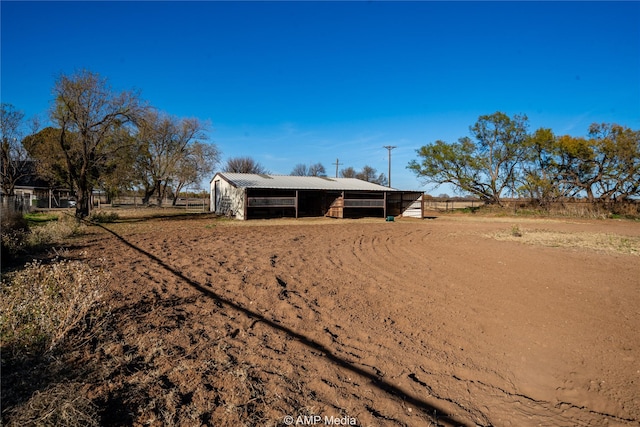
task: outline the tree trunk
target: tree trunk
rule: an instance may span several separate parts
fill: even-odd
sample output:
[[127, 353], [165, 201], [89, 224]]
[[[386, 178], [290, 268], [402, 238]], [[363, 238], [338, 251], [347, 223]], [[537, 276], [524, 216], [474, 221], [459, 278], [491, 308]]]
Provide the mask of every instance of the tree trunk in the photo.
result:
[[172, 205], [175, 206], [177, 206], [176, 205], [180, 192], [184, 186], [184, 184], [180, 183], [178, 183], [176, 187], [175, 192], [173, 196], [173, 201]]
[[147, 184], [145, 186], [142, 200], [142, 204], [146, 206], [149, 206], [149, 201], [151, 197], [155, 192], [155, 187]]
[[156, 185], [157, 195], [157, 206], [160, 207], [162, 206], [162, 201], [163, 195], [162, 186], [161, 182], [158, 181]]
[[75, 214], [76, 218], [81, 219], [87, 218], [90, 214], [91, 208], [91, 189], [86, 188], [80, 189], [80, 187], [77, 193], [76, 212]]

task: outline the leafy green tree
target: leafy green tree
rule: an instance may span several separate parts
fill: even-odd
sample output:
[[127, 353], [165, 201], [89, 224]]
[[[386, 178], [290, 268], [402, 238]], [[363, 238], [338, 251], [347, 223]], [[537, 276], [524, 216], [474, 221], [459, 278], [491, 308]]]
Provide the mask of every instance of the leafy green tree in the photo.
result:
[[598, 174], [599, 179], [596, 183], [596, 190], [600, 200], [623, 200], [640, 195], [640, 132], [615, 124], [599, 124], [593, 123], [589, 129], [590, 140], [594, 151], [593, 162]]
[[592, 203], [595, 199], [595, 186], [602, 177], [602, 171], [599, 167], [597, 157], [597, 149], [588, 138], [580, 137], [575, 137], [568, 135], [562, 135], [557, 138], [555, 142], [555, 148], [558, 158], [557, 162], [558, 174], [558, 183], [566, 189], [566, 194], [570, 196], [578, 196], [582, 193], [586, 194], [588, 200]]
[[557, 158], [558, 178], [560, 185], [564, 186], [570, 194], [576, 196], [584, 193], [589, 201], [609, 201], [624, 200], [640, 194], [640, 132], [615, 124], [603, 124], [590, 125], [588, 138], [565, 135], [557, 138], [554, 147]]
[[140, 115], [141, 107], [138, 95], [133, 92], [115, 92], [107, 85], [107, 80], [92, 72], [84, 70], [69, 76], [63, 74], [56, 80], [53, 90], [55, 100], [49, 116], [59, 130], [56, 152], [62, 154], [69, 179], [76, 191], [77, 200], [76, 215], [79, 219], [90, 215], [92, 192], [107, 169], [110, 160], [124, 147], [131, 143], [130, 138], [123, 137], [130, 132], [130, 127]]
[[528, 149], [527, 161], [524, 163], [522, 180], [519, 189], [519, 193], [524, 195], [544, 207], [548, 207], [550, 203], [565, 195], [567, 190], [564, 186], [560, 185], [558, 171], [556, 143], [556, 137], [550, 128], [540, 128], [533, 133], [527, 140], [526, 145]]
[[515, 192], [516, 184], [521, 178], [523, 171], [522, 166], [528, 155], [526, 143], [527, 135], [527, 116], [516, 115], [511, 118], [499, 111], [493, 114], [480, 116], [478, 120], [470, 129], [474, 140], [468, 137], [461, 138], [455, 143], [449, 143], [439, 140], [432, 144], [424, 146], [416, 151], [421, 161], [412, 160], [407, 167], [427, 183], [439, 184], [451, 183], [458, 191], [471, 193], [490, 203], [500, 204], [504, 192], [508, 190]]
[[66, 186], [73, 191], [75, 185], [70, 178], [66, 161], [63, 152], [59, 147], [59, 143], [62, 133], [60, 129], [52, 127], [47, 127], [35, 133], [23, 138], [23, 145], [31, 157], [36, 160], [36, 173], [42, 178], [56, 185]]

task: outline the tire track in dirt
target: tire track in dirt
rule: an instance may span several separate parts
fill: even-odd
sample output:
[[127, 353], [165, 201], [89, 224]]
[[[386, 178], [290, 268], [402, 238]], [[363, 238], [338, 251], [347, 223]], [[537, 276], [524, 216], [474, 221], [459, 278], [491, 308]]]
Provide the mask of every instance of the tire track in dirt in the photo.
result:
[[[478, 333], [482, 305], [486, 298], [455, 270], [446, 270], [453, 260], [438, 261], [446, 254], [467, 257], [478, 251], [473, 247], [451, 247], [449, 232], [432, 223], [400, 224], [386, 236], [382, 225], [333, 226], [324, 234], [319, 227], [282, 227], [269, 230], [259, 227], [168, 237], [160, 246], [151, 238], [130, 241], [167, 265], [153, 265], [128, 248], [124, 248], [135, 275], [132, 281], [145, 295], [145, 303], [155, 306], [150, 315], [166, 317], [168, 330], [162, 338], [176, 343], [167, 346], [164, 352], [182, 358], [193, 348], [197, 354], [213, 340], [230, 346], [227, 354], [235, 365], [248, 360], [256, 376], [259, 370], [276, 395], [297, 389], [300, 401], [288, 400], [289, 410], [301, 403], [327, 411], [341, 410], [377, 425], [427, 425], [434, 415], [425, 413], [417, 420], [397, 398], [398, 390], [480, 425], [518, 425], [517, 420], [538, 420], [549, 425], [567, 425], [571, 419], [580, 425], [595, 425], [604, 420], [631, 426], [634, 419], [593, 409], [567, 399], [555, 401], [534, 396], [520, 389], [515, 377], [500, 362], [500, 353], [491, 361], [486, 358], [489, 353]], [[220, 295], [246, 311], [216, 303], [195, 291], [189, 280]], [[311, 349], [298, 339], [286, 339], [287, 334], [275, 333], [273, 327], [287, 328], [319, 345]], [[328, 361], [326, 351], [351, 366], [359, 368], [358, 373]], [[457, 238], [463, 245], [478, 244], [476, 238]], [[185, 330], [190, 334], [188, 344], [180, 343]], [[376, 382], [394, 387], [388, 390], [373, 386]], [[162, 330], [161, 321], [152, 320], [153, 327]], [[487, 260], [471, 261], [481, 267]], [[167, 267], [182, 275], [167, 274]], [[477, 297], [480, 304], [467, 304]], [[416, 275], [423, 281], [416, 285]]]
[[[324, 357], [329, 356], [334, 362], [338, 361], [342, 368], [349, 368], [356, 376], [360, 376], [365, 375], [366, 371], [349, 364], [349, 362], [346, 362], [341, 359], [337, 359], [334, 355], [333, 357], [331, 352], [328, 352], [328, 350], [324, 350], [325, 343], [324, 345], [321, 338], [318, 345], [322, 346], [319, 355]], [[396, 389], [395, 387], [389, 384], [384, 386], [385, 392], [391, 392], [388, 398], [392, 403], [396, 398], [392, 396], [398, 393], [402, 393], [400, 389]], [[404, 400], [411, 402], [413, 402], [419, 407], [425, 404], [407, 395], [404, 395]], [[242, 331], [237, 329], [229, 334], [233, 339], [244, 335]], [[338, 379], [343, 377], [342, 382], [353, 383], [352, 379], [341, 374], [338, 374]], [[284, 300], [288, 300], [291, 295], [300, 295], [297, 291], [292, 290], [287, 296]], [[236, 267], [233, 272], [232, 276], [238, 276], [239, 272], [239, 268]], [[374, 383], [380, 382], [382, 379], [377, 377], [374, 375], [370, 377], [375, 379]], [[329, 333], [329, 335], [335, 343], [337, 336], [338, 335]], [[289, 360], [288, 363], [294, 362], [294, 366], [304, 366], [301, 364], [299, 365], [295, 363], [295, 357], [293, 360]], [[237, 251], [241, 256], [247, 253], [242, 249]], [[332, 386], [334, 393], [342, 388], [338, 387]], [[283, 319], [279, 319], [276, 325], [271, 324], [271, 327], [279, 325]], [[445, 420], [448, 418], [444, 415], [440, 415], [440, 420]], [[257, 259], [248, 258], [248, 262], [255, 262]], [[324, 383], [327, 384], [334, 384], [329, 380], [325, 380]], [[162, 263], [165, 269], [169, 268], [163, 260]], [[285, 347], [284, 351], [288, 354], [291, 352]], [[263, 320], [257, 323], [260, 324], [264, 323], [267, 320]], [[343, 391], [339, 393], [346, 395], [349, 393], [344, 392], [344, 388]], [[187, 280], [192, 280], [185, 277], [182, 279]], [[283, 283], [277, 283], [278, 285], [283, 286]], [[308, 360], [305, 356], [302, 363], [304, 363], [304, 360]], [[256, 324], [254, 324], [252, 329], [255, 329]], [[244, 275], [242, 281], [246, 281]], [[372, 374], [368, 374], [364, 377], [366, 380], [367, 376]], [[156, 256], [150, 253], [149, 253], [150, 256]], [[170, 259], [171, 254], [167, 253]], [[325, 328], [325, 332], [330, 329]], [[333, 409], [341, 409], [336, 407]], [[318, 354], [315, 356], [313, 357], [318, 357]], [[152, 275], [149, 272], [148, 275]], [[317, 344], [313, 344], [314, 347]], [[342, 369], [338, 369], [339, 372]], [[299, 309], [301, 307], [296, 307]], [[328, 346], [325, 348], [329, 348]], [[442, 410], [440, 413], [442, 414]], [[281, 279], [282, 282], [284, 281]], [[300, 338], [297, 339], [300, 340]], [[384, 384], [384, 382], [381, 383]]]
[[[340, 250], [334, 251], [327, 255], [332, 265], [344, 265], [353, 267], [343, 269], [342, 274], [356, 276], [362, 284], [361, 290], [370, 287], [376, 287], [384, 293], [388, 287], [384, 283], [402, 280], [404, 276], [399, 277], [387, 275], [385, 270], [378, 267], [389, 263], [394, 256], [392, 248], [394, 242], [390, 237], [380, 238], [374, 231], [372, 239], [361, 235], [356, 237], [352, 245], [341, 245]], [[400, 328], [395, 326], [397, 315], [404, 310], [402, 306], [381, 319], [374, 314], [380, 314], [379, 307], [371, 306], [370, 315], [360, 313], [357, 322], [364, 325], [364, 330], [380, 330], [380, 321], [383, 325], [383, 330], [380, 341], [395, 343], [390, 346], [386, 344], [377, 344], [376, 353], [387, 355], [382, 358], [392, 360], [394, 364], [400, 363], [396, 355], [399, 351], [403, 353], [409, 349], [403, 343], [414, 341], [415, 336], [401, 332], [409, 324], [406, 320]], [[369, 359], [362, 350], [372, 338], [366, 334], [352, 332], [347, 324], [344, 329], [346, 333], [339, 340], [337, 334], [331, 333], [333, 340], [342, 347], [346, 354], [355, 355], [366, 360], [357, 362], [365, 366], [372, 366], [379, 376], [389, 370], [383, 366], [392, 366], [387, 363], [381, 364], [379, 359]], [[420, 350], [423, 354], [428, 351], [424, 345]], [[458, 406], [455, 410], [464, 412], [466, 410]], [[353, 307], [355, 301], [351, 300], [348, 306]], [[375, 367], [375, 364], [382, 365], [382, 369]], [[403, 375], [396, 373], [395, 378]], [[371, 256], [372, 251], [375, 256]], [[427, 396], [433, 398], [433, 395]], [[443, 401], [447, 400], [438, 398]]]

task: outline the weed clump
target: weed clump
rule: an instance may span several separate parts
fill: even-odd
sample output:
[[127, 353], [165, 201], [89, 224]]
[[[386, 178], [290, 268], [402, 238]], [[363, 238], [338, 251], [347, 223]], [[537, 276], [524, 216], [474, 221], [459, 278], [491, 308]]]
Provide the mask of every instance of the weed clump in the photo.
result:
[[83, 385], [79, 383], [61, 383], [42, 391], [37, 392], [25, 403], [9, 411], [11, 416], [7, 426], [28, 426], [57, 427], [61, 426], [68, 427], [98, 427], [100, 423], [97, 406], [89, 399], [85, 395], [82, 390]]
[[513, 225], [511, 229], [511, 235], [514, 237], [522, 237], [523, 235], [523, 233], [518, 225]]
[[1, 233], [2, 253], [2, 260], [3, 266], [14, 264], [27, 254], [31, 254], [44, 249], [48, 246], [62, 242], [67, 238], [76, 235], [81, 234], [86, 226], [77, 222], [74, 218], [68, 217], [51, 217], [46, 221], [34, 221], [32, 216], [15, 215], [5, 220], [3, 217]]
[[117, 212], [95, 212], [89, 217], [90, 221], [97, 223], [111, 223], [116, 222], [120, 218]]
[[90, 267], [79, 261], [63, 261], [46, 264], [36, 261], [28, 264], [21, 270], [6, 274], [0, 283], [0, 338], [4, 356], [8, 353], [15, 359], [24, 359], [36, 354], [52, 350], [60, 342], [75, 328], [81, 325], [101, 301], [107, 273]]
[[0, 233], [0, 248], [2, 256], [1, 258], [3, 265], [8, 262], [9, 262], [21, 251], [24, 244], [25, 237], [28, 232], [28, 225], [26, 220], [20, 213], [11, 213], [9, 214], [3, 214], [1, 218]]

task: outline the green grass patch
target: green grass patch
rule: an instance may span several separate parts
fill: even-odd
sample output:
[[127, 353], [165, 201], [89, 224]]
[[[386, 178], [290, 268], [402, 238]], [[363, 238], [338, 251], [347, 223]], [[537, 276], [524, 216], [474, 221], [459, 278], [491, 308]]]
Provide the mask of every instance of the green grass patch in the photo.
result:
[[58, 221], [59, 218], [57, 214], [50, 213], [44, 212], [34, 212], [32, 213], [28, 213], [24, 215], [25, 220], [27, 221], [28, 225], [38, 225], [53, 221]]

